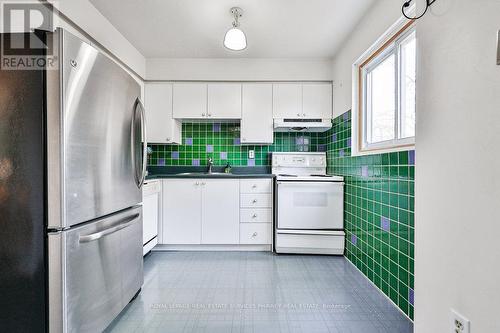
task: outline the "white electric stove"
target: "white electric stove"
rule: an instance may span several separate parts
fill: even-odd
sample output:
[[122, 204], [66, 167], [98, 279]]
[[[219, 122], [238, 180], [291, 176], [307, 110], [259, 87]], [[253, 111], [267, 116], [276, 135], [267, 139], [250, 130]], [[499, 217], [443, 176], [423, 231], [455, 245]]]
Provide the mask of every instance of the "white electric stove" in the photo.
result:
[[343, 177], [328, 175], [326, 173], [327, 164], [326, 153], [310, 153], [299, 152], [295, 153], [272, 153], [272, 173], [276, 175], [276, 200], [275, 249], [277, 253], [335, 254], [343, 255], [345, 242], [343, 207], [344, 203], [344, 186]]

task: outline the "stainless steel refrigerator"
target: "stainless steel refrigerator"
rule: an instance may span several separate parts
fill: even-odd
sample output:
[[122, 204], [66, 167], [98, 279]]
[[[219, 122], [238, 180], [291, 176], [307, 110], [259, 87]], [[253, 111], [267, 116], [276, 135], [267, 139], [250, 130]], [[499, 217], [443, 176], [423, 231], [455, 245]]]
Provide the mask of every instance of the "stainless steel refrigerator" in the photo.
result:
[[[55, 59], [55, 66], [35, 69], [14, 70], [2, 68], [0, 72], [0, 301], [0, 331], [21, 332], [96, 332], [104, 330], [139, 291], [143, 282], [141, 189], [145, 175], [145, 134], [144, 111], [140, 98], [140, 86], [127, 72], [91, 45], [63, 30], [59, 29], [51, 33], [39, 32], [28, 34], [1, 34], [2, 42], [7, 44], [14, 38], [38, 38], [44, 40], [48, 48], [35, 56]], [[33, 51], [26, 49], [26, 55]]]

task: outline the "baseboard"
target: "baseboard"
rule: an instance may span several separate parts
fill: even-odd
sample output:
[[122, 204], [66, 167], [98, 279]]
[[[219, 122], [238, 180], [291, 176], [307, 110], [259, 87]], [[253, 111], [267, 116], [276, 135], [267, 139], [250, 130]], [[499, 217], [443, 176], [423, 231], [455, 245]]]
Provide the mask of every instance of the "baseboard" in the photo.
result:
[[158, 244], [151, 250], [154, 251], [215, 251], [261, 251], [259, 252], [265, 251], [269, 252], [272, 251], [271, 245], [176, 245]]
[[397, 310], [401, 313], [409, 320], [413, 323], [414, 321], [402, 310], [399, 307], [391, 298], [387, 295], [372, 281], [352, 262], [346, 257], [345, 257], [348, 262], [349, 263], [357, 270], [358, 270], [363, 277], [373, 286], [388, 300], [395, 306]]

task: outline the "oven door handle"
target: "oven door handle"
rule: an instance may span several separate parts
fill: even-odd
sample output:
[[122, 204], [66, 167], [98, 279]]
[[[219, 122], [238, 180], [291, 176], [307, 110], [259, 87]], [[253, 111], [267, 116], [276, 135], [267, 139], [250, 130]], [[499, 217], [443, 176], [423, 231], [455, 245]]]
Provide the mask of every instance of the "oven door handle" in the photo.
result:
[[289, 184], [296, 185], [309, 185], [313, 184], [330, 185], [344, 185], [344, 182], [328, 181], [277, 181], [277, 185], [285, 185]]

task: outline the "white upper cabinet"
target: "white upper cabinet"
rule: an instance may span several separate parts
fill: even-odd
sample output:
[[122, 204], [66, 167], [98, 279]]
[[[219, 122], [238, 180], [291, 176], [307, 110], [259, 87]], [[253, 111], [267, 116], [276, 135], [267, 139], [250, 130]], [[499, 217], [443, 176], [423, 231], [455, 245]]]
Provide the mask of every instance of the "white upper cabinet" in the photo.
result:
[[242, 108], [241, 131], [241, 144], [273, 144], [273, 89], [272, 84], [258, 83], [242, 84]]
[[332, 85], [328, 83], [308, 83], [303, 85], [303, 113], [305, 118], [314, 119], [314, 118], [321, 119], [332, 119]]
[[239, 83], [208, 83], [208, 104], [207, 117], [214, 119], [241, 119], [241, 89], [242, 85]]
[[301, 84], [283, 83], [278, 84], [273, 84], [273, 118], [278, 119], [332, 119], [332, 83], [305, 83]]
[[173, 101], [172, 94], [172, 84], [164, 83], [147, 83], [145, 86], [145, 109], [146, 115], [147, 137], [148, 143], [165, 143], [169, 144], [174, 143], [181, 144], [181, 136], [182, 124], [178, 121], [173, 119], [172, 112], [172, 105]]
[[207, 83], [173, 83], [173, 118], [178, 119], [200, 119], [207, 118]]
[[273, 84], [273, 117], [278, 119], [291, 118], [302, 118], [302, 84], [288, 83], [279, 83], [277, 84]]

